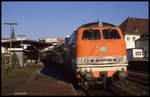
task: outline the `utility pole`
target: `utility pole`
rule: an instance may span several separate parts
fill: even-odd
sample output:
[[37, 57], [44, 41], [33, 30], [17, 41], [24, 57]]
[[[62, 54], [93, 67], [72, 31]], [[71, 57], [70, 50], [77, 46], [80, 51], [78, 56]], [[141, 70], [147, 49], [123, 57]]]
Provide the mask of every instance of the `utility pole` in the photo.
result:
[[12, 42], [11, 36], [12, 34], [12, 25], [18, 25], [18, 23], [16, 22], [6, 22], [3, 24], [10, 25], [10, 63], [9, 61], [10, 65], [9, 63], [9, 69], [11, 69], [12, 62], [11, 55]]

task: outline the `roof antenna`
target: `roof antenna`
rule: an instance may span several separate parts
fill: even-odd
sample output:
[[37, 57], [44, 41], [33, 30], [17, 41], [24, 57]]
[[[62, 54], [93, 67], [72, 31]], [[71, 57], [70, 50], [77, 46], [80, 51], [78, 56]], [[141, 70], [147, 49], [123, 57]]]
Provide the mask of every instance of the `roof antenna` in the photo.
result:
[[99, 22], [97, 19], [97, 27], [99, 23]]
[[98, 21], [97, 19], [97, 25], [98, 27], [102, 27], [103, 25], [103, 23]]

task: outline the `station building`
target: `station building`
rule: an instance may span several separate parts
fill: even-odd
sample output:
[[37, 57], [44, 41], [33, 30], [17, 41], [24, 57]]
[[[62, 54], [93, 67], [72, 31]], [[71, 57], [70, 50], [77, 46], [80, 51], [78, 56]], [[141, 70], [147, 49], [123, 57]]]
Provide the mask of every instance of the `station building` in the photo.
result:
[[[15, 38], [15, 34], [13, 29], [11, 36], [11, 41], [8, 37], [7, 39], [5, 38], [2, 39], [1, 47], [1, 51], [4, 56], [11, 57], [9, 56], [15, 53], [16, 54], [18, 59], [19, 59], [19, 66], [22, 67], [27, 63], [25, 62], [24, 57], [26, 56], [28, 62], [30, 60], [32, 64], [32, 61], [37, 62], [35, 63], [40, 64], [41, 62], [41, 50], [47, 47], [53, 45], [50, 43], [45, 43], [33, 40], [29, 40], [24, 38], [25, 39], [21, 39]], [[10, 47], [10, 42], [12, 45], [11, 49]]]

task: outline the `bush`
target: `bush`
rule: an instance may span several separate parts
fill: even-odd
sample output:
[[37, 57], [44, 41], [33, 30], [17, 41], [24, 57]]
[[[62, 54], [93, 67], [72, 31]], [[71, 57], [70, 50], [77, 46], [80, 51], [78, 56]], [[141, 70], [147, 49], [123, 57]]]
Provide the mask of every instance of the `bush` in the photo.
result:
[[27, 58], [28, 57], [24, 55], [24, 62], [26, 65]]
[[8, 60], [9, 60], [3, 53], [2, 56], [2, 65], [4, 65], [8, 64]]
[[5, 54], [1, 54], [1, 65], [2, 71], [7, 69], [8, 67], [9, 57], [6, 57]]
[[19, 63], [19, 61], [17, 57], [16, 53], [13, 53], [11, 57], [12, 57], [12, 65], [18, 65]]

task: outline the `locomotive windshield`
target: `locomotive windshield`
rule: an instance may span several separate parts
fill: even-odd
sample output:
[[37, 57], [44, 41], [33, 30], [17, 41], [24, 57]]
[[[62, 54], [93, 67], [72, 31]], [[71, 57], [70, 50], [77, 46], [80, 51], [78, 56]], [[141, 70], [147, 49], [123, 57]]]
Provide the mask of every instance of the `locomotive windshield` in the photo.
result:
[[121, 38], [117, 30], [113, 29], [107, 29], [103, 30], [103, 35], [104, 39], [121, 39]]
[[100, 31], [98, 30], [93, 30], [89, 29], [91, 30], [84, 30], [82, 37], [83, 40], [99, 40], [100, 38]]

